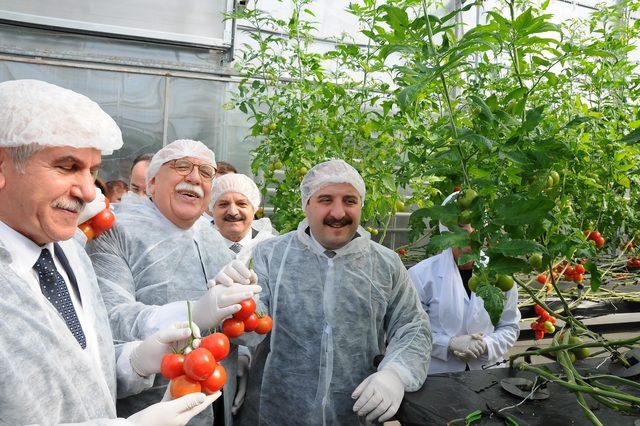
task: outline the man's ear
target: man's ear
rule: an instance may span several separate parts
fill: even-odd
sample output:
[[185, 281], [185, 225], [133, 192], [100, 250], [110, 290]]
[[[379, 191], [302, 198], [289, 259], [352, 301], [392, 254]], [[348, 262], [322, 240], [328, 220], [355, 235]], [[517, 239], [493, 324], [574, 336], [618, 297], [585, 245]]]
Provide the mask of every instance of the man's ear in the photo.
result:
[[6, 148], [0, 148], [0, 189], [4, 188], [6, 184], [6, 178], [7, 168], [12, 164], [10, 164], [12, 160], [10, 159]]

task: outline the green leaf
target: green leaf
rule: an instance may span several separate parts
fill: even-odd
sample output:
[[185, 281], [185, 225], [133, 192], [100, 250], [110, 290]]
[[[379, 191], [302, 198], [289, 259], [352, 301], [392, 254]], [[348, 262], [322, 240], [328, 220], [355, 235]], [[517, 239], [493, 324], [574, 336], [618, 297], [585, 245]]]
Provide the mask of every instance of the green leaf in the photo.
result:
[[461, 140], [462, 139], [472, 143], [477, 147], [481, 149], [487, 150], [491, 150], [495, 142], [489, 139], [484, 136], [477, 134], [468, 134], [461, 136]]
[[516, 226], [530, 224], [539, 221], [548, 216], [554, 205], [553, 201], [543, 197], [530, 198], [528, 199], [518, 195], [509, 195], [495, 201], [493, 207], [496, 213], [494, 223], [501, 225], [514, 225]]
[[502, 241], [491, 246], [491, 252], [498, 253], [507, 256], [520, 256], [538, 252], [539, 253], [544, 253], [544, 247], [534, 241], [518, 239], [512, 239], [514, 240]]
[[639, 142], [640, 140], [640, 128], [634, 130], [626, 135], [622, 137], [621, 142], [629, 144], [635, 144]]
[[480, 420], [482, 418], [483, 412], [480, 410], [476, 410], [468, 414], [465, 418], [465, 426], [473, 423]]
[[394, 176], [389, 174], [386, 174], [381, 176], [382, 184], [383, 182], [384, 187], [390, 191], [394, 192], [397, 190]]
[[505, 296], [503, 292], [495, 286], [488, 284], [480, 285], [476, 290], [476, 295], [483, 299], [484, 303], [484, 307], [488, 314], [494, 326], [498, 324], [503, 310], [505, 300]]
[[519, 131], [521, 134], [525, 134], [529, 132], [535, 128], [541, 122], [543, 118], [542, 114], [543, 108], [542, 106], [530, 110], [526, 112], [526, 117]]
[[436, 220], [448, 227], [457, 225], [458, 221], [459, 210], [456, 203], [449, 203], [444, 206], [437, 205], [426, 209], [426, 215], [432, 220]]
[[493, 120], [493, 114], [491, 110], [486, 103], [482, 99], [472, 94], [469, 98], [476, 106], [480, 108], [480, 113], [477, 115], [485, 121], [490, 122]]
[[590, 261], [584, 264], [585, 269], [590, 273], [591, 277], [590, 276], [591, 291], [596, 292], [599, 288], [601, 284], [601, 274], [597, 266], [594, 262]]
[[494, 272], [500, 274], [510, 275], [517, 272], [529, 270], [531, 269], [530, 264], [525, 260], [515, 257], [508, 257], [492, 251], [492, 249], [488, 249], [487, 254], [489, 257], [489, 269]]
[[466, 230], [460, 229], [455, 229], [451, 232], [447, 232], [437, 235], [431, 237], [427, 246], [428, 249], [434, 252], [440, 252], [449, 248], [452, 247], [462, 248], [470, 245], [470, 234]]

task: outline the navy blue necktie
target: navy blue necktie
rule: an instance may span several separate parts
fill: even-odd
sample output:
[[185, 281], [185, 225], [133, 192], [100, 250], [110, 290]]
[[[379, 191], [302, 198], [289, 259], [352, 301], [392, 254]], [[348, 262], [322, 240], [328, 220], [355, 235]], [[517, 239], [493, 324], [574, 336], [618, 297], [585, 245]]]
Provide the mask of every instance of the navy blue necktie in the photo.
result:
[[230, 249], [231, 250], [236, 253], [236, 254], [240, 252], [242, 248], [242, 245], [236, 242], [229, 247]]
[[66, 283], [61, 275], [56, 268], [49, 249], [43, 249], [40, 256], [35, 264], [33, 268], [38, 274], [41, 289], [43, 294], [48, 300], [57, 310], [80, 345], [84, 350], [86, 347], [86, 339], [72, 302]]

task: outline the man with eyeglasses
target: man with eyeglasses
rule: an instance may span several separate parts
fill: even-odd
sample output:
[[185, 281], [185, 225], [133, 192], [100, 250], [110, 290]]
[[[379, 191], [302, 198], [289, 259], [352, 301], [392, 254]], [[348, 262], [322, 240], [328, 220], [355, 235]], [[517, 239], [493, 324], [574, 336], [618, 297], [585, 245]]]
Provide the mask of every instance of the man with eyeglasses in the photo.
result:
[[[240, 309], [239, 301], [252, 297], [260, 291], [256, 277], [240, 262], [232, 262], [233, 254], [225, 245], [221, 236], [201, 215], [210, 200], [212, 183], [216, 170], [214, 153], [201, 142], [190, 140], [177, 140], [157, 152], [150, 161], [146, 181], [148, 197], [127, 196], [123, 198], [114, 227], [87, 245], [109, 315], [114, 337], [118, 341], [128, 341], [143, 338], [168, 325], [187, 319], [187, 301], [192, 301], [192, 319], [205, 334], [223, 319]], [[228, 379], [223, 391], [224, 407], [221, 402], [215, 409], [215, 424], [231, 424], [231, 407], [236, 385], [237, 346], [233, 345], [229, 356], [222, 362], [227, 372]], [[119, 400], [118, 412], [123, 414], [136, 411], [158, 400], [165, 391], [167, 381], [161, 377], [156, 379], [154, 388], [136, 396]], [[190, 424], [212, 424], [213, 411], [209, 409], [194, 418]], [[220, 282], [234, 282], [231, 286], [214, 284]]]

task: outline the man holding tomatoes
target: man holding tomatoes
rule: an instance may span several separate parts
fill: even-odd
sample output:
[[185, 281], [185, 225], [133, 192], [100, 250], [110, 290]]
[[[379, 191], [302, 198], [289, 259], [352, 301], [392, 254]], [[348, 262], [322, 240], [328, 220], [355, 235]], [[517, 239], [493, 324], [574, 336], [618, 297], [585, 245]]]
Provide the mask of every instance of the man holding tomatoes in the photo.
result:
[[0, 366], [3, 372], [2, 384], [11, 390], [0, 394], [0, 421], [4, 424], [48, 424], [97, 422], [101, 424], [158, 425], [184, 425], [196, 414], [209, 406], [216, 396], [192, 395], [175, 401], [158, 403], [125, 419], [116, 419], [115, 397], [133, 394], [152, 385], [154, 373], [159, 372], [161, 359], [177, 341], [187, 338], [191, 332], [184, 325], [163, 329], [141, 342], [132, 342], [114, 347], [107, 315], [90, 261], [82, 248], [73, 237], [82, 211], [96, 196], [94, 180], [103, 153], [108, 154], [122, 145], [121, 133], [116, 124], [98, 105], [80, 94], [37, 80], [20, 80], [0, 83], [0, 278], [2, 322]]
[[[302, 204], [307, 218], [300, 223], [297, 230], [259, 244], [254, 251], [255, 270], [263, 287], [257, 310], [267, 312], [273, 319], [273, 328], [266, 338], [257, 345], [251, 367], [247, 394], [240, 421], [247, 424], [357, 424], [361, 415], [369, 421], [385, 421], [395, 414], [406, 391], [417, 391], [426, 379], [431, 343], [429, 321], [410, 282], [406, 269], [395, 252], [370, 240], [370, 236], [359, 224], [365, 196], [365, 183], [354, 168], [342, 160], [331, 160], [317, 165], [307, 172], [301, 184]], [[248, 340], [255, 335], [245, 337], [246, 344], [257, 344]]]
[[[201, 215], [210, 201], [212, 181], [216, 171], [215, 154], [201, 142], [192, 140], [176, 140], [158, 151], [150, 160], [146, 181], [148, 198], [126, 193], [121, 202], [116, 223], [112, 228], [86, 246], [93, 264], [108, 312], [115, 340], [126, 341], [146, 338], [165, 326], [187, 320], [187, 301], [192, 301], [192, 319], [203, 331], [216, 327], [220, 321], [240, 309], [239, 302], [260, 291], [255, 275], [240, 262], [233, 262], [233, 252], [226, 247], [221, 236]], [[230, 379], [223, 390], [224, 412], [220, 400], [215, 422], [231, 424], [231, 410], [236, 381], [237, 346], [233, 345], [230, 355], [222, 361]], [[139, 410], [161, 397], [168, 381], [158, 375], [154, 388], [143, 393], [118, 401], [118, 413], [125, 415]], [[213, 411], [209, 409], [193, 419], [192, 424], [212, 424]], [[236, 281], [230, 286], [213, 285], [216, 280]]]

